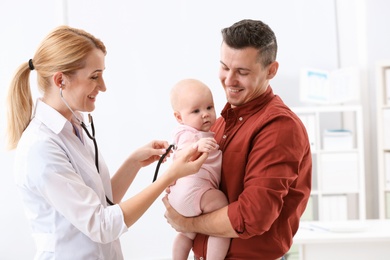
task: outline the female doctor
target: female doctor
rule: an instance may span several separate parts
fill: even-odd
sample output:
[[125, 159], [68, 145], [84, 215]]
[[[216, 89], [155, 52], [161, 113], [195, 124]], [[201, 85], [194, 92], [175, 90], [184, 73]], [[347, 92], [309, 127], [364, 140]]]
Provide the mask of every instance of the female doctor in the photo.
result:
[[[159, 160], [169, 145], [164, 141], [153, 141], [132, 153], [114, 175], [111, 179], [106, 165], [98, 151], [91, 119], [85, 124], [81, 112], [93, 112], [98, 94], [105, 91], [106, 87], [102, 76], [104, 71], [106, 50], [104, 44], [92, 35], [82, 30], [65, 26], [60, 26], [54, 30], [42, 41], [33, 58], [19, 67], [11, 83], [8, 98], [8, 141], [10, 150], [16, 148], [15, 163], [16, 182], [21, 194], [37, 248], [35, 259], [123, 259], [119, 239], [143, 214], [165, 189], [170, 184], [178, 178], [197, 172], [207, 156], [206, 152], [196, 160], [189, 159], [197, 152], [196, 147], [190, 147], [181, 161], [174, 162], [158, 180], [130, 199], [121, 201], [140, 168]], [[37, 100], [33, 111], [33, 105], [28, 76], [33, 69], [37, 72], [38, 85], [43, 96]]]

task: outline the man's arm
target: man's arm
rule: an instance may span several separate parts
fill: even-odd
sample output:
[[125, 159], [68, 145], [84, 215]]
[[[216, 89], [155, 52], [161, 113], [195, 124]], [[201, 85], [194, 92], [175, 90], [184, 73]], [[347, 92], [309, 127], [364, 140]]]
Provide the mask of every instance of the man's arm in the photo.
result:
[[166, 208], [165, 217], [170, 225], [178, 232], [190, 232], [199, 233], [211, 236], [235, 238], [239, 236], [237, 234], [231, 225], [228, 215], [228, 206], [226, 206], [213, 212], [212, 212], [195, 217], [185, 217], [181, 215], [174, 209], [173, 209], [169, 203], [167, 196], [163, 197], [163, 202]]

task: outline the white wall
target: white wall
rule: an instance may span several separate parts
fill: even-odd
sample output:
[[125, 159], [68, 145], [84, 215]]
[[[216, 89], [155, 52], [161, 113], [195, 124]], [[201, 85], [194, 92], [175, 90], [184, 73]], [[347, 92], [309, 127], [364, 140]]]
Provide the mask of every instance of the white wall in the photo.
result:
[[[107, 92], [99, 95], [96, 110], [93, 114], [97, 132], [98, 143], [112, 172], [118, 167], [123, 159], [135, 148], [153, 139], [170, 139], [172, 129], [175, 124], [169, 103], [168, 92], [173, 83], [185, 77], [196, 77], [209, 85], [213, 91], [218, 111], [224, 106], [225, 98], [217, 77], [219, 61], [220, 29], [244, 18], [261, 19], [273, 28], [279, 41], [279, 73], [271, 83], [275, 91], [291, 106], [306, 105], [299, 102], [298, 96], [299, 70], [303, 67], [311, 67], [329, 70], [336, 69], [340, 62], [337, 38], [335, 2], [316, 0], [279, 0], [275, 1], [257, 0], [244, 0], [239, 2], [232, 0], [197, 1], [179, 0], [161, 1], [157, 0], [141, 1], [118, 0], [114, 3], [101, 0], [69, 1], [37, 0], [16, 0], [7, 2], [0, 1], [0, 32], [0, 100], [5, 100], [7, 86], [14, 70], [21, 63], [32, 57], [39, 42], [52, 28], [63, 23], [85, 29], [103, 40], [108, 48], [105, 76]], [[4, 102], [0, 101], [1, 107], [0, 126], [0, 148], [3, 178], [0, 184], [0, 202], [4, 209], [0, 215], [0, 259], [31, 259], [35, 249], [19, 198], [14, 186], [11, 165], [13, 154], [4, 150], [5, 113]], [[161, 259], [170, 255], [171, 244], [175, 233], [165, 222], [163, 204], [158, 200], [143, 217], [122, 238], [122, 246], [126, 259]], [[132, 196], [151, 182], [154, 171], [154, 165], [142, 170], [126, 196]], [[369, 1], [369, 10], [375, 9], [377, 16], [388, 10], [389, 4], [379, 0]], [[378, 11], [375, 7], [377, 3], [382, 7]], [[374, 37], [383, 37], [379, 33]]]

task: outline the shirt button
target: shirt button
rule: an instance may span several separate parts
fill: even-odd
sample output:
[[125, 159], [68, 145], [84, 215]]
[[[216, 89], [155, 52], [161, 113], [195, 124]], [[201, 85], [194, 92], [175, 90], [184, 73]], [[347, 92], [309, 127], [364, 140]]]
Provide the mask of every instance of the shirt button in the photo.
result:
[[204, 260], [204, 258], [202, 257], [200, 257], [199, 260]]
[[242, 121], [244, 119], [241, 117], [239, 117], [239, 121]]
[[225, 135], [223, 135], [223, 139], [226, 139], [227, 136]]

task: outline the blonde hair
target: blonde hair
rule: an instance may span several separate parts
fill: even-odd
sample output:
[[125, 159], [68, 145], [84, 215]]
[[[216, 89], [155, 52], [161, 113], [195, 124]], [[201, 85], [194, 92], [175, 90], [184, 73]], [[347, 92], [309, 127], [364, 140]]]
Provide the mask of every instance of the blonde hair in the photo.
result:
[[106, 55], [106, 48], [102, 41], [96, 38], [83, 30], [74, 28], [67, 26], [59, 26], [46, 36], [39, 46], [34, 56], [31, 60], [33, 67], [30, 67], [28, 61], [19, 66], [11, 82], [7, 98], [7, 135], [8, 149], [15, 149], [23, 132], [27, 127], [31, 119], [33, 107], [33, 103], [29, 80], [31, 69], [37, 70], [37, 82], [40, 90], [43, 94], [51, 84], [51, 76], [60, 71], [66, 75], [70, 75], [81, 69], [85, 66], [85, 61], [88, 54], [95, 48], [99, 49]]

